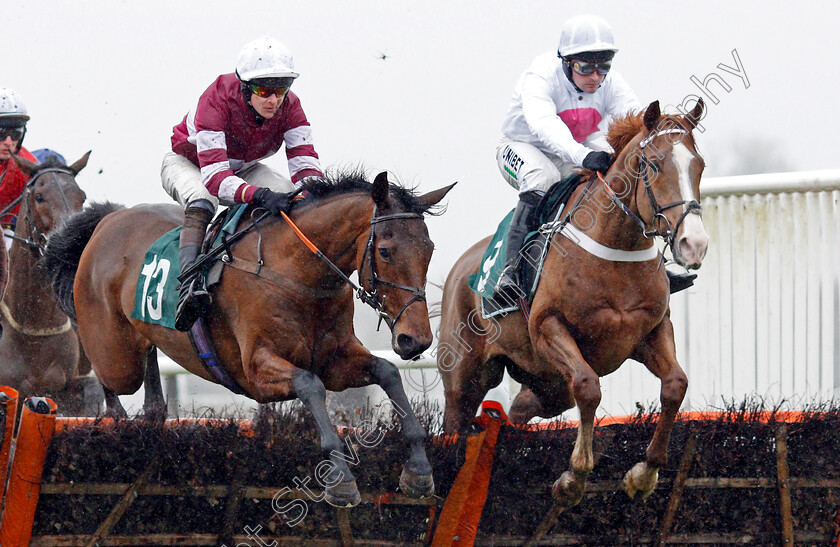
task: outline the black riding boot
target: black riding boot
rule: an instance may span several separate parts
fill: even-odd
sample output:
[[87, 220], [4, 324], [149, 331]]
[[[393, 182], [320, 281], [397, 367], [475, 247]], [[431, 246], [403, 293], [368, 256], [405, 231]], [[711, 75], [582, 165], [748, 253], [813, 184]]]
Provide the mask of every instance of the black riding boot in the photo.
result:
[[505, 266], [497, 282], [495, 291], [496, 295], [504, 295], [505, 300], [516, 301], [523, 292], [520, 287], [519, 270], [518, 265], [521, 251], [525, 238], [530, 230], [530, 222], [532, 214], [541, 199], [541, 194], [534, 191], [522, 193], [516, 207], [507, 236]]
[[670, 291], [671, 294], [681, 291], [693, 286], [693, 281], [698, 275], [690, 272], [682, 273], [677, 273], [665, 270], [669, 279]]
[[[179, 296], [175, 319], [175, 328], [180, 331], [188, 332], [197, 319], [204, 316], [209, 312], [212, 302], [212, 298], [206, 287], [204, 276], [199, 273], [188, 279], [183, 281], [179, 288]], [[179, 242], [179, 260], [182, 273], [197, 259], [207, 226], [212, 218], [212, 213], [206, 209], [199, 207], [188, 207], [185, 211], [185, 219]]]

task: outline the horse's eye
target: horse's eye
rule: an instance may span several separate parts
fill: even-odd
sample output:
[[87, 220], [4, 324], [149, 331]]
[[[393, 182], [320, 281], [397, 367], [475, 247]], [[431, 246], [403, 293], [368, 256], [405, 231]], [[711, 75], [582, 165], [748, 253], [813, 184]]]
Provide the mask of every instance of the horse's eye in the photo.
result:
[[651, 162], [650, 164], [651, 168], [654, 173], [659, 173], [661, 170], [661, 165], [657, 162]]
[[385, 247], [379, 247], [378, 250], [380, 256], [383, 260], [388, 261], [391, 257], [391, 252], [389, 248]]
[[35, 201], [38, 203], [42, 203], [46, 200], [45, 199], [42, 194], [38, 193], [36, 193], [35, 196]]

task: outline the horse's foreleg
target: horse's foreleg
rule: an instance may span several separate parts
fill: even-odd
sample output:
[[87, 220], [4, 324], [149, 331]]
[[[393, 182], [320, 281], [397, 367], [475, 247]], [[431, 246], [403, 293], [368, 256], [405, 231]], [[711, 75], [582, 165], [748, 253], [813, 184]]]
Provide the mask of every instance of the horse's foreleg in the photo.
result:
[[357, 505], [361, 500], [355, 479], [347, 464], [348, 460], [344, 452], [341, 441], [330, 421], [326, 407], [326, 390], [320, 378], [311, 372], [297, 369], [293, 374], [293, 385], [297, 396], [313, 415], [319, 430], [321, 447], [328, 459], [329, 470], [324, 469], [316, 470], [317, 475], [325, 487], [325, 500], [333, 506], [342, 507], [349, 507]]
[[637, 463], [625, 476], [624, 483], [625, 490], [632, 499], [638, 493], [644, 499], [654, 490], [658, 477], [658, 470], [667, 463], [667, 448], [677, 413], [687, 391], [687, 377], [677, 362], [673, 336], [673, 328], [668, 316], [663, 321], [647, 338], [634, 354], [633, 358], [643, 363], [661, 382], [660, 400], [661, 404], [661, 413], [654, 434], [646, 451], [645, 461]]
[[434, 485], [431, 466], [427, 458], [424, 444], [426, 433], [411, 407], [403, 386], [399, 371], [395, 365], [383, 358], [376, 358], [371, 370], [372, 379], [385, 391], [401, 421], [403, 432], [410, 446], [410, 455], [403, 468], [399, 483], [402, 490], [411, 497], [426, 497], [434, 495]]
[[559, 369], [558, 373], [571, 385], [571, 390], [580, 412], [580, 419], [577, 436], [570, 461], [570, 467], [553, 485], [552, 492], [558, 505], [567, 508], [576, 505], [582, 497], [588, 475], [594, 467], [594, 456], [592, 450], [595, 412], [601, 400], [600, 382], [597, 375], [583, 358], [576, 343], [564, 325], [556, 317], [549, 317], [541, 323], [536, 333], [536, 344], [538, 353], [545, 362]]

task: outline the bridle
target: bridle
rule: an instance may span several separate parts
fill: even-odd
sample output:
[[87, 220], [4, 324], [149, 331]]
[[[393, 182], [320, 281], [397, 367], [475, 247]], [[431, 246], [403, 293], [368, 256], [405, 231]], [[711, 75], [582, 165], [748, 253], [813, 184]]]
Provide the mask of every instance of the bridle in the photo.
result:
[[[368, 241], [362, 256], [362, 264], [364, 264], [365, 258], [368, 257], [368, 267], [370, 271], [369, 281], [370, 291], [366, 291], [362, 287], [357, 288], [357, 297], [370, 306], [379, 314], [379, 321], [376, 326], [378, 331], [384, 319], [392, 333], [396, 323], [408, 307], [415, 302], [427, 300], [424, 287], [412, 287], [383, 279], [378, 275], [375, 260], [375, 226], [379, 223], [392, 220], [405, 219], [423, 219], [423, 215], [418, 213], [397, 213], [376, 217], [377, 206], [374, 205], [370, 226]], [[411, 292], [413, 297], [406, 302], [392, 320], [383, 310], [385, 296], [378, 293], [378, 285], [383, 285]], [[360, 267], [359, 275], [361, 278], [362, 274]]]
[[[652, 132], [639, 143], [638, 147], [641, 151], [640, 164], [640, 169], [645, 191], [649, 199], [654, 216], [651, 222], [652, 228], [648, 228], [646, 222], [621, 201], [599, 172], [598, 176], [604, 186], [609, 197], [622, 211], [633, 219], [640, 227], [645, 237], [650, 238], [658, 236], [662, 237], [673, 251], [675, 243], [674, 239], [686, 217], [691, 213], [702, 214], [702, 206], [696, 199], [677, 201], [664, 205], [659, 205], [651, 187], [652, 182], [649, 175], [651, 171], [657, 172], [658, 170], [645, 154], [645, 148], [655, 138], [662, 135], [675, 133], [688, 134], [687, 130], [680, 128], [671, 128], [666, 130]], [[687, 207], [672, 229], [668, 218], [663, 214], [666, 210], [683, 205]], [[665, 230], [663, 231], [657, 228], [660, 220], [664, 222]], [[640, 175], [636, 175], [637, 183]]]
[[[26, 220], [29, 237], [25, 238], [14, 235], [4, 236], [14, 240], [27, 245], [31, 250], [36, 251], [41, 258], [44, 254], [47, 241], [47, 236], [38, 229], [31, 215], [27, 215]], [[65, 174], [75, 177], [76, 173], [68, 167], [49, 167], [38, 171], [29, 180], [26, 184], [24, 192], [0, 212], [0, 218], [7, 216], [8, 212], [24, 199], [28, 199], [37, 180], [42, 176], [49, 173], [58, 173]], [[58, 184], [60, 194], [68, 210], [72, 209], [71, 208], [63, 188]]]

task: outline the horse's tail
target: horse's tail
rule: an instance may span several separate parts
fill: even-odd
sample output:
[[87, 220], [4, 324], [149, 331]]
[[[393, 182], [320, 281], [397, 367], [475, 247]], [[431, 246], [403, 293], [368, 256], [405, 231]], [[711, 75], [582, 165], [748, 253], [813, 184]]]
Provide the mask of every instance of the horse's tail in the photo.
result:
[[125, 206], [109, 202], [99, 203], [94, 202], [69, 218], [66, 223], [50, 235], [44, 256], [41, 261], [47, 271], [53, 291], [63, 312], [75, 321], [76, 315], [73, 297], [73, 286], [80, 258], [96, 227], [105, 216]]

